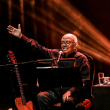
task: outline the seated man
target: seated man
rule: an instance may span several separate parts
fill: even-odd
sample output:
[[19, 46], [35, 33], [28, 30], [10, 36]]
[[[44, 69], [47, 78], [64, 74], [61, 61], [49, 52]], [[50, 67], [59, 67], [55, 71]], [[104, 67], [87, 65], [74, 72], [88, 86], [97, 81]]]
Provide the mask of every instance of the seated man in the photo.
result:
[[[18, 29], [13, 27], [14, 26], [9, 25], [7, 29], [8, 29], [9, 33], [20, 39], [29, 49], [32, 54], [38, 59], [43, 59], [66, 58], [75, 58], [76, 60], [76, 66], [79, 67], [82, 80], [84, 82], [85, 79], [90, 79], [90, 70], [88, 61], [87, 57], [83, 54], [77, 51], [77, 44], [78, 46], [77, 38], [74, 34], [68, 33], [64, 35], [61, 39], [61, 48], [62, 52], [61, 52], [57, 49], [48, 49], [38, 44], [38, 42], [33, 39], [30, 39], [23, 35], [21, 32], [20, 23], [18, 26]], [[63, 96], [62, 97], [63, 103], [62, 105], [63, 109], [67, 110], [67, 109], [69, 110], [69, 107], [73, 110], [76, 104], [84, 100], [85, 99], [84, 84], [80, 87], [68, 87], [62, 88], [63, 92]], [[36, 96], [39, 106], [39, 110], [51, 110], [51, 108], [53, 105], [53, 104], [57, 103], [60, 97], [60, 88], [53, 88], [55, 89], [51, 89], [44, 91], [43, 91], [37, 94], [37, 98]], [[72, 63], [67, 62], [67, 66], [66, 64], [65, 67], [70, 67], [75, 66], [70, 64]], [[57, 62], [55, 62], [55, 65], [57, 65]], [[74, 71], [68, 71], [72, 73]], [[71, 75], [70, 77], [72, 77]]]

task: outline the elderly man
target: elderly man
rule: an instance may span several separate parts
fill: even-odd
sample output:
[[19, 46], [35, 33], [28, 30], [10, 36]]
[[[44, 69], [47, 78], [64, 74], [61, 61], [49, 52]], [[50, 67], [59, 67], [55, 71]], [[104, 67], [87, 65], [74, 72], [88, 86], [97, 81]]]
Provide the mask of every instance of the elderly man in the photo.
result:
[[[9, 25], [7, 29], [8, 29], [9, 33], [18, 38], [25, 44], [26, 44], [31, 51], [34, 56], [36, 56], [37, 59], [41, 58], [44, 59], [59, 58], [57, 57], [64, 58], [75, 58], [76, 60], [76, 66], [79, 67], [80, 72], [82, 80], [83, 81], [90, 78], [90, 72], [88, 60], [85, 55], [77, 51], [77, 44], [78, 46], [77, 38], [76, 36], [70, 33], [65, 34], [61, 39], [61, 47], [62, 53], [60, 53], [58, 49], [48, 49], [38, 44], [38, 42], [32, 39], [30, 39], [23, 35], [21, 32], [20, 24], [18, 24], [18, 28], [14, 28], [13, 26]], [[74, 109], [74, 106], [81, 101], [83, 101], [85, 98], [84, 88], [83, 86], [81, 87], [67, 87], [63, 89], [63, 96], [62, 96], [64, 108], [62, 109], [69, 109], [69, 107], [73, 109]], [[56, 103], [58, 100], [60, 96], [59, 88], [55, 88], [45, 91], [43, 91], [37, 94], [37, 100], [39, 105], [39, 109], [42, 110], [51, 110], [52, 105]], [[66, 67], [72, 67], [71, 63], [68, 62], [68, 64], [64, 66]], [[72, 74], [72, 71], [68, 71], [71, 72]], [[70, 77], [72, 77], [71, 75]]]

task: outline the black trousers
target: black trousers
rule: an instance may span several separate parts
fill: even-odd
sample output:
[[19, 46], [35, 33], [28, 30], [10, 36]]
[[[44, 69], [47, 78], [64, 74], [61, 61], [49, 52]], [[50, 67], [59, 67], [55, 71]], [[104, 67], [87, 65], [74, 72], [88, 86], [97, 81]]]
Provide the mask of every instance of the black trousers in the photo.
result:
[[[52, 91], [44, 91], [46, 92], [41, 92], [37, 94], [37, 103], [38, 101], [39, 110], [52, 110], [53, 103], [54, 104], [58, 102], [60, 97], [56, 96], [54, 92]], [[64, 110], [74, 110], [75, 106], [74, 103], [74, 99], [71, 97], [69, 97], [69, 101], [67, 101], [64, 103], [62, 103], [61, 109]]]

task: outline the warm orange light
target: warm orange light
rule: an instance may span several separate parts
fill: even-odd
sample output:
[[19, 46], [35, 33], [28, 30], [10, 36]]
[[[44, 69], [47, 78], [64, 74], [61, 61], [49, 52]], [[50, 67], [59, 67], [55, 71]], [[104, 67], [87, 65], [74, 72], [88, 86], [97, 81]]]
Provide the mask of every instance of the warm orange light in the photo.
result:
[[[97, 30], [99, 29], [97, 29], [77, 10], [66, 0], [67, 1], [58, 0], [60, 1], [54, 0], [54, 3], [56, 3], [56, 8], [54, 7], [56, 10], [57, 11], [62, 15], [68, 19], [72, 24], [77, 26], [79, 28], [75, 30], [77, 31], [76, 32], [75, 34], [79, 36], [78, 37], [79, 39], [83, 39], [83, 41], [79, 40], [79, 43], [78, 49], [91, 55], [95, 58], [106, 63], [110, 64], [110, 42], [102, 33]], [[80, 31], [83, 31], [87, 36], [80, 35], [82, 34], [79, 32]], [[78, 32], [77, 30], [79, 30]], [[86, 37], [88, 36], [88, 38]], [[74, 28], [73, 29], [74, 31]], [[91, 39], [93, 40], [90, 40]]]
[[21, 18], [21, 22], [22, 26], [21, 24], [22, 28], [23, 34], [24, 32], [24, 5], [23, 0], [20, 0], [20, 6]]
[[12, 13], [11, 9], [12, 1], [13, 0], [8, 0], [8, 8], [9, 20], [9, 24], [11, 23], [11, 19], [12, 15], [11, 17]]
[[[20, 8], [21, 14], [21, 18], [22, 24], [21, 24], [23, 28], [22, 31], [24, 28], [24, 3], [29, 3], [32, 9], [31, 10], [25, 11], [25, 14], [31, 17], [35, 22], [33, 22], [34, 24], [32, 25], [34, 30], [34, 35], [36, 35], [37, 31], [36, 21], [39, 22], [40, 22], [45, 25], [44, 30], [45, 36], [48, 40], [48, 43], [52, 43], [52, 45], [56, 45], [56, 48], [59, 40], [62, 36], [63, 35], [68, 32], [75, 33], [78, 37], [78, 44], [79, 42], [78, 48], [79, 52], [80, 50], [82, 51], [89, 54], [98, 60], [104, 62], [108, 64], [110, 64], [110, 42], [99, 30], [95, 28], [93, 24], [92, 24], [67, 0], [48, 0], [48, 2], [45, 2], [45, 0], [42, 0], [40, 1], [42, 5], [37, 7], [35, 5], [36, 1], [35, 0], [27, 1], [23, 2], [23, 0], [20, 0], [20, 4], [21, 10]], [[11, 0], [9, 0], [9, 6], [10, 18], [11, 16]], [[16, 7], [19, 11], [19, 7], [13, 5], [13, 7]], [[35, 13], [36, 11], [42, 14], [39, 14]], [[48, 35], [52, 37], [48, 39]], [[83, 32], [84, 34], [80, 33]], [[52, 30], [47, 30], [50, 29]]]

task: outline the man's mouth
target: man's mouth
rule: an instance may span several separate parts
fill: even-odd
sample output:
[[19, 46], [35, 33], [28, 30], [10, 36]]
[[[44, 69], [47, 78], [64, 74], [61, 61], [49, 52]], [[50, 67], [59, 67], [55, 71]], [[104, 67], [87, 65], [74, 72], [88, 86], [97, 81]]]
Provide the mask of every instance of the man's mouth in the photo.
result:
[[68, 50], [68, 48], [63, 48], [64, 51]]

